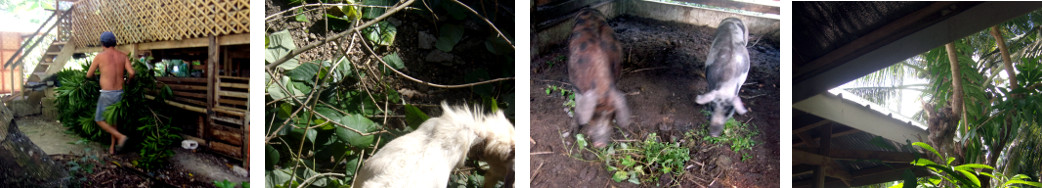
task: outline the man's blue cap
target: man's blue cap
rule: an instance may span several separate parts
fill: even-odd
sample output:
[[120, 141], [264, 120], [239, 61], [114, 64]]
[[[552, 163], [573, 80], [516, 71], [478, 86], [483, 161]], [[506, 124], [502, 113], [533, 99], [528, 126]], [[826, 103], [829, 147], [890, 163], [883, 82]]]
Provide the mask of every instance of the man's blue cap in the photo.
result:
[[117, 41], [115, 36], [112, 32], [106, 31], [101, 34], [100, 40], [103, 46], [106, 47], [111, 47], [116, 45]]

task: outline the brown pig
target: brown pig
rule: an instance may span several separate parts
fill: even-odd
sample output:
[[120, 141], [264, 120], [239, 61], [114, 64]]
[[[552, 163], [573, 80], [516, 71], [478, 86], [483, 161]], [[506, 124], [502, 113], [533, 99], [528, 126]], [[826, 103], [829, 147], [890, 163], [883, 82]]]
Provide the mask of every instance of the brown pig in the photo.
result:
[[629, 110], [627, 106], [624, 93], [616, 88], [616, 81], [621, 75], [622, 50], [619, 42], [615, 39], [613, 30], [607, 23], [604, 15], [595, 9], [585, 8], [577, 14], [569, 43], [569, 56], [568, 63], [569, 79], [579, 90], [575, 96], [576, 104], [575, 111], [577, 124], [584, 125], [585, 131], [592, 141], [595, 148], [605, 147], [610, 140], [612, 131], [611, 120], [614, 119], [619, 126], [627, 126], [629, 122]]

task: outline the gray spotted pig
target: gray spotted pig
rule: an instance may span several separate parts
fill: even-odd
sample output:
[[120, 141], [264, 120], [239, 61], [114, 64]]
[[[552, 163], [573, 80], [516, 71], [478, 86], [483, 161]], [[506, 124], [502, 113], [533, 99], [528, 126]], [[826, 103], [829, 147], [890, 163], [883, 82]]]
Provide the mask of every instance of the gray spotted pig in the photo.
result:
[[710, 122], [710, 132], [712, 136], [719, 136], [724, 128], [724, 123], [736, 112], [743, 114], [747, 112], [738, 94], [740, 89], [747, 77], [750, 66], [750, 59], [746, 48], [747, 40], [747, 31], [743, 22], [737, 18], [730, 17], [723, 20], [718, 27], [705, 64], [705, 71], [710, 91], [702, 95], [697, 96], [696, 102], [700, 104], [713, 103], [713, 110]]

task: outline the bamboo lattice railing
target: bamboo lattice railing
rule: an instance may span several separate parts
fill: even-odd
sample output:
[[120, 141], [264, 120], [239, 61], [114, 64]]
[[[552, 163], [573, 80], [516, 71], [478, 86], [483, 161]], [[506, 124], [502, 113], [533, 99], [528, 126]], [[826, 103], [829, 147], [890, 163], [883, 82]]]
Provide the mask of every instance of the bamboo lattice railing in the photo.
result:
[[204, 37], [212, 35], [218, 36], [233, 34], [249, 33], [249, 0], [95, 0], [80, 0], [71, 11], [71, 15], [60, 23], [59, 40], [69, 42], [77, 47], [91, 47], [100, 46], [99, 38], [101, 33], [105, 31], [112, 31], [116, 36], [120, 45], [159, 41], [176, 40]]

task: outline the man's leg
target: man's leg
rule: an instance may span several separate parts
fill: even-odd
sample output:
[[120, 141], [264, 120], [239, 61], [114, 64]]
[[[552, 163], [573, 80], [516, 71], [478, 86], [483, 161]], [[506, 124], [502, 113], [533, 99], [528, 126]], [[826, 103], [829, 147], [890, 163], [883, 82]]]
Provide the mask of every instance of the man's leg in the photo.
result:
[[103, 121], [96, 121], [97, 124], [104, 130], [112, 135], [113, 139], [113, 144], [114, 145], [110, 145], [110, 154], [114, 153], [114, 151], [113, 146], [122, 146], [125, 142], [127, 140], [127, 136], [122, 134], [114, 127], [110, 125]]
[[109, 154], [113, 154], [115, 153], [114, 148], [116, 144], [116, 140], [119, 139], [114, 135], [110, 134], [110, 140]]

